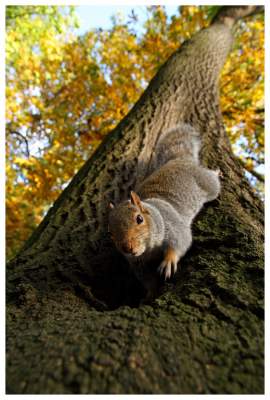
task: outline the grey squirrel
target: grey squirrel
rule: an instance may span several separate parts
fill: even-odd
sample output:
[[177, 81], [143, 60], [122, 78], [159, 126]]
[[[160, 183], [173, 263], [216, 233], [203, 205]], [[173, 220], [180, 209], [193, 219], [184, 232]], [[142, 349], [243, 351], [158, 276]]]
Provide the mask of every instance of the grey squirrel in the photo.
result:
[[159, 273], [168, 279], [177, 271], [177, 264], [191, 246], [192, 240], [191, 225], [194, 218], [205, 203], [215, 199], [220, 191], [219, 170], [211, 170], [202, 166], [199, 161], [200, 139], [199, 133], [188, 124], [181, 124], [162, 134], [158, 141], [150, 165], [151, 174], [132, 191], [128, 200], [122, 202], [116, 206], [110, 202], [109, 224], [108, 229], [117, 248], [127, 259], [133, 267], [139, 261], [147, 262], [158, 250], [161, 254], [162, 261], [157, 267]]

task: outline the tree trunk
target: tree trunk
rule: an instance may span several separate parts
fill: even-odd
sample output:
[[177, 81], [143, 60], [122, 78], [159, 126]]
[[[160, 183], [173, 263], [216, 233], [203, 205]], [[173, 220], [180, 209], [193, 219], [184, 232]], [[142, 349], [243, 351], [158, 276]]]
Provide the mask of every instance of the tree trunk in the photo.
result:
[[[127, 116], [109, 135], [64, 191], [18, 256], [8, 264], [7, 281], [7, 393], [81, 393], [193, 393], [264, 393], [264, 333], [263, 206], [244, 177], [242, 168], [233, 155], [223, 127], [219, 106], [218, 77], [232, 42], [231, 27], [236, 19], [253, 13], [256, 6], [242, 7], [223, 7], [210, 27], [198, 33], [169, 58], [156, 75], [143, 95]], [[107, 205], [110, 200], [117, 202], [124, 198], [137, 182], [145, 177], [153, 149], [160, 133], [180, 122], [189, 123], [201, 132], [203, 144], [201, 154], [203, 164], [212, 168], [220, 168], [223, 172], [221, 196], [205, 207], [193, 223], [193, 245], [181, 263], [182, 268], [170, 282], [162, 285], [160, 295], [150, 305], [139, 305], [144, 295], [141, 285], [129, 271], [125, 260], [114, 248], [107, 234]]]

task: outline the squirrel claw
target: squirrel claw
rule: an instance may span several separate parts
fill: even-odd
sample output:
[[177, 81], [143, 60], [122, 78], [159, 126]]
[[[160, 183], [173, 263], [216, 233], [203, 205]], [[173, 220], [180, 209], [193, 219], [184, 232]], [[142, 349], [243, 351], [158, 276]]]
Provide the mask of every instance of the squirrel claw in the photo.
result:
[[176, 262], [172, 262], [167, 260], [164, 260], [160, 265], [158, 268], [158, 273], [159, 271], [160, 275], [164, 274], [165, 281], [171, 277], [175, 272], [176, 274], [177, 268], [177, 264]]
[[160, 265], [158, 268], [158, 273], [159, 271], [160, 275], [164, 274], [165, 280], [169, 279], [171, 275], [171, 262], [166, 260], [164, 260]]
[[177, 270], [177, 262], [174, 262], [172, 263], [173, 267], [173, 274], [175, 274]]

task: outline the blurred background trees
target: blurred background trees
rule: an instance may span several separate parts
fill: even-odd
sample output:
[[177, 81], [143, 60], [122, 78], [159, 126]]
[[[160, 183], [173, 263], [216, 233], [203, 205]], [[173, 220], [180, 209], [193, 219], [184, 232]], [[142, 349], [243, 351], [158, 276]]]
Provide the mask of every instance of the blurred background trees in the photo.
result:
[[[7, 177], [6, 196], [7, 256], [12, 257], [16, 253], [69, 181], [97, 147], [107, 133], [118, 123], [134, 104], [160, 66], [179, 46], [195, 32], [206, 26], [216, 11], [217, 6], [181, 6], [176, 15], [169, 18], [164, 7], [154, 6], [146, 8], [147, 17], [143, 25], [134, 10], [126, 20], [117, 15], [112, 18], [112, 27], [108, 29], [93, 29], [80, 36], [75, 33], [78, 23], [75, 7], [39, 6], [7, 6], [6, 11], [6, 172]], [[235, 153], [241, 161], [255, 190], [263, 197], [264, 145], [264, 22], [262, 14], [247, 21], [238, 22], [234, 47], [223, 70], [220, 83], [221, 103], [225, 124]]]

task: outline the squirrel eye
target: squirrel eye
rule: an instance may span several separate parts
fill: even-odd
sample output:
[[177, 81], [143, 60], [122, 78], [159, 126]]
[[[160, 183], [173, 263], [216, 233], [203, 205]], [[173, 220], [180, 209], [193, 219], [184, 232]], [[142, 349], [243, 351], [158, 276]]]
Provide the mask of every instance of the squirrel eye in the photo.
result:
[[136, 220], [138, 224], [141, 224], [144, 220], [142, 216], [141, 215], [137, 215]]

